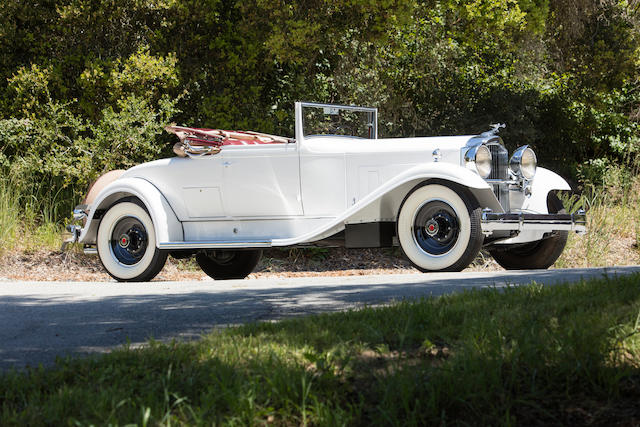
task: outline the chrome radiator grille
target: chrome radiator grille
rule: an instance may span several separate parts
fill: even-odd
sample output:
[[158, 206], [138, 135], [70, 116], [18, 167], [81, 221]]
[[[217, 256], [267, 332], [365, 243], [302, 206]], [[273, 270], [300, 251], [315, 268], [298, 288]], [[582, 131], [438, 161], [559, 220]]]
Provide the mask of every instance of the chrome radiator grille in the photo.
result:
[[508, 180], [508, 151], [500, 144], [487, 144], [492, 156], [492, 166], [491, 173], [487, 179], [490, 180], [499, 180], [503, 182], [492, 183], [493, 191], [505, 212], [510, 212], [509, 189], [509, 184], [503, 181]]
[[510, 212], [509, 188], [509, 185], [505, 183], [499, 184], [492, 184], [493, 191], [501, 206], [505, 212]]
[[502, 145], [498, 144], [489, 144], [488, 147], [491, 153], [492, 157], [492, 169], [488, 179], [508, 180], [508, 152]]

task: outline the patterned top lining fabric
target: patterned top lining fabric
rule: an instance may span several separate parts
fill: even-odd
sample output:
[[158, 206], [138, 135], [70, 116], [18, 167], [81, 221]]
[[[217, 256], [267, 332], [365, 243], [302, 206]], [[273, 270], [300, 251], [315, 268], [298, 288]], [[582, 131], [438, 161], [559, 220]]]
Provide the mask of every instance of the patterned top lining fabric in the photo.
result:
[[232, 131], [216, 129], [193, 128], [176, 126], [168, 126], [166, 130], [177, 135], [181, 141], [187, 141], [189, 144], [196, 145], [217, 146], [218, 147], [226, 145], [254, 145], [292, 143], [296, 140], [284, 137], [255, 132], [241, 131]]

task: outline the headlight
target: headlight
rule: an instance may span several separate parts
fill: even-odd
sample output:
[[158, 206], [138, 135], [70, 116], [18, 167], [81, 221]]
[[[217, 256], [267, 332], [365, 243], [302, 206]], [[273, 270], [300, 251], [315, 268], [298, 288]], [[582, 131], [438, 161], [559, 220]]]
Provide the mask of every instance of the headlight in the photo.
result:
[[490, 150], [484, 145], [479, 145], [474, 147], [469, 148], [465, 154], [465, 160], [468, 168], [474, 168], [481, 177], [486, 179], [491, 174], [492, 164], [492, 156]]
[[520, 147], [515, 151], [510, 160], [510, 169], [516, 176], [525, 178], [526, 179], [532, 179], [535, 175], [537, 167], [537, 159], [533, 150], [526, 145], [521, 147]]

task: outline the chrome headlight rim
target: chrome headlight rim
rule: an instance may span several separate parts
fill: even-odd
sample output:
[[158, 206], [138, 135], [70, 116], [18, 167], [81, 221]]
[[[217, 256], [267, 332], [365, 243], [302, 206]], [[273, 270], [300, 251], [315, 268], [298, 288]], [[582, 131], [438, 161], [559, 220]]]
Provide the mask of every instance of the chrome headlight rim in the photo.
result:
[[529, 180], [533, 179], [537, 170], [537, 157], [532, 149], [528, 145], [524, 145], [515, 150], [510, 160], [510, 169], [515, 176]]
[[483, 144], [469, 148], [466, 152], [464, 157], [467, 167], [476, 171], [480, 177], [484, 179], [488, 178], [492, 171], [492, 156], [491, 152], [487, 146]]

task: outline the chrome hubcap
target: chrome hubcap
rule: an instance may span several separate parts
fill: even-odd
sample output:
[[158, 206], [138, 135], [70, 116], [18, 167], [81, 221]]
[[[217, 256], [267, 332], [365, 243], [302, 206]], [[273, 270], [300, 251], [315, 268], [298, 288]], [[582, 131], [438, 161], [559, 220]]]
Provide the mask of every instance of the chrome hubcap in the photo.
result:
[[120, 238], [119, 241], [119, 245], [120, 247], [125, 249], [129, 246], [130, 240], [129, 236], [127, 234], [123, 234]]

